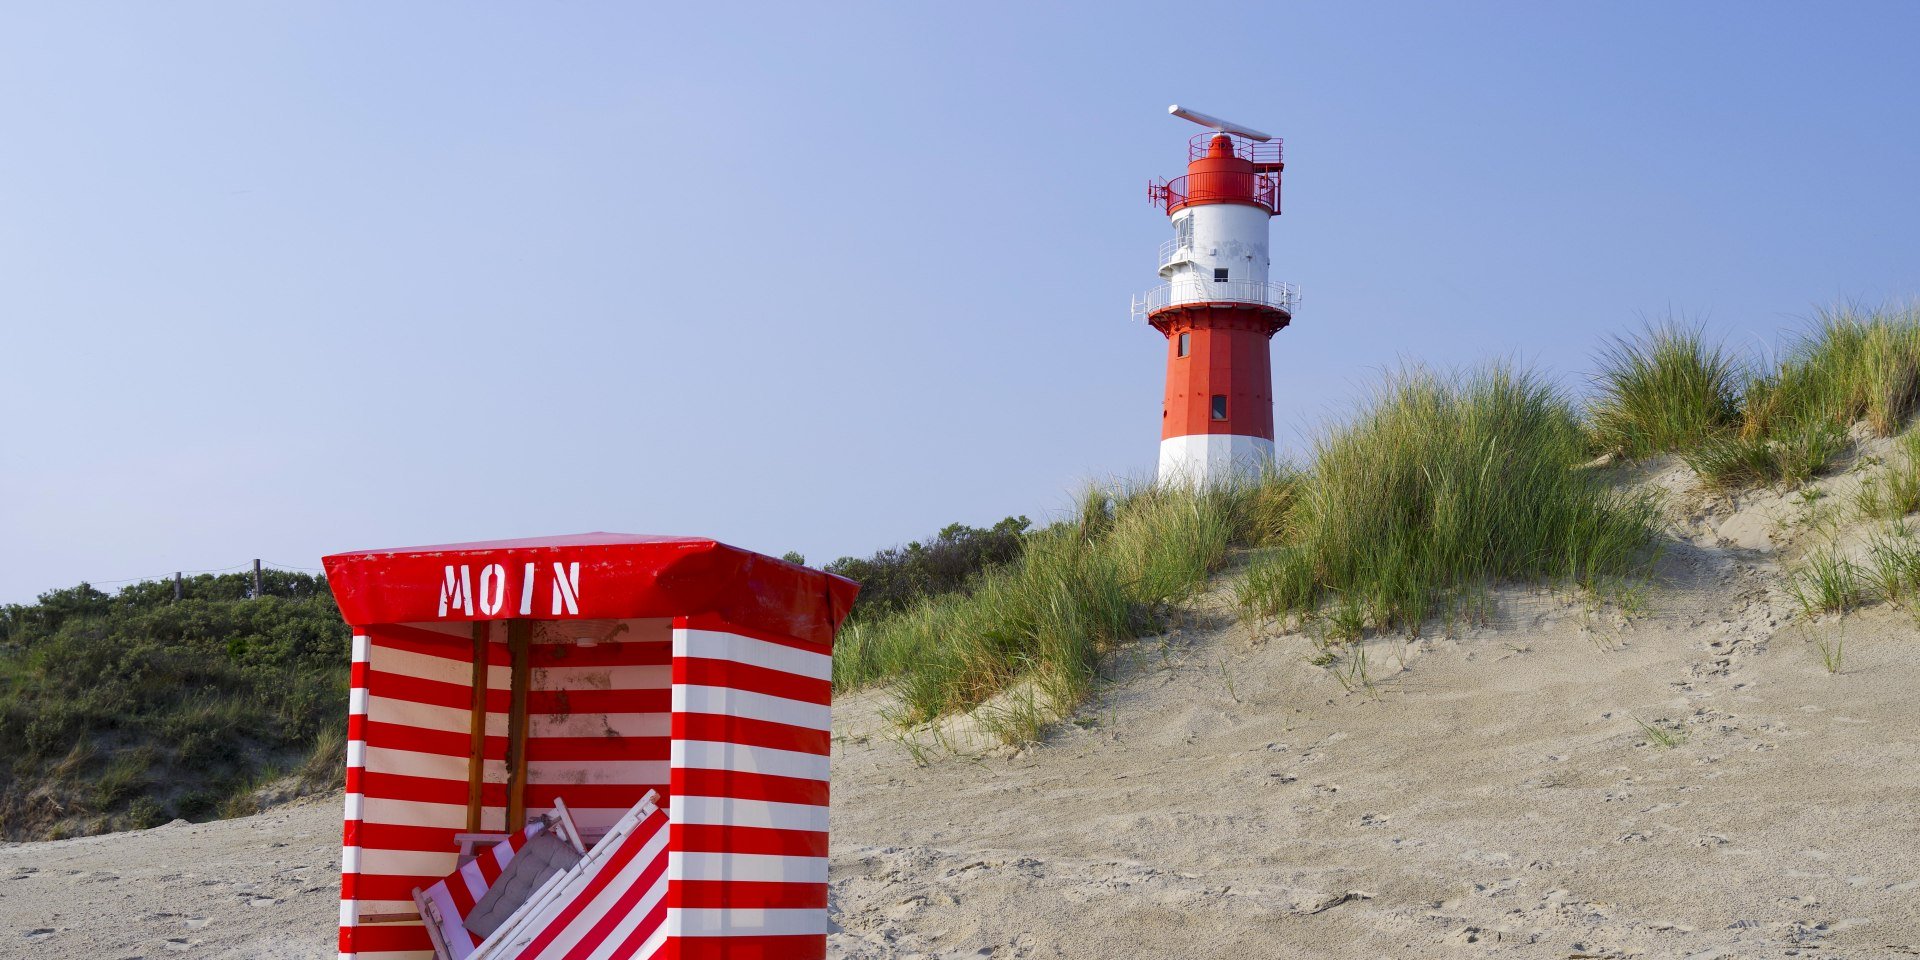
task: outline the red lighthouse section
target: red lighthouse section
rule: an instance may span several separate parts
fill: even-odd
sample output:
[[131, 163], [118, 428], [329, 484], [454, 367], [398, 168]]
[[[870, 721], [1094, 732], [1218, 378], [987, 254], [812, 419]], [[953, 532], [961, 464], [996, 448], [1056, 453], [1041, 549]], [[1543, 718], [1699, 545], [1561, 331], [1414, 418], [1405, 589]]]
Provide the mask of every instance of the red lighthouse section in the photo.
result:
[[1159, 273], [1164, 283], [1135, 300], [1134, 313], [1167, 338], [1167, 372], [1158, 470], [1162, 482], [1209, 484], [1259, 472], [1273, 461], [1274, 437], [1270, 338], [1292, 321], [1295, 288], [1269, 279], [1269, 221], [1280, 207], [1281, 144], [1276, 140], [1258, 140], [1221, 131], [1193, 138], [1186, 175], [1150, 185], [1150, 198], [1169, 215], [1175, 235], [1160, 248]]
[[1272, 315], [1237, 309], [1202, 305], [1173, 308], [1155, 315], [1151, 323], [1167, 337], [1168, 349], [1166, 383], [1161, 440], [1203, 434], [1238, 435], [1274, 439], [1269, 338], [1287, 322], [1283, 319], [1276, 324]]

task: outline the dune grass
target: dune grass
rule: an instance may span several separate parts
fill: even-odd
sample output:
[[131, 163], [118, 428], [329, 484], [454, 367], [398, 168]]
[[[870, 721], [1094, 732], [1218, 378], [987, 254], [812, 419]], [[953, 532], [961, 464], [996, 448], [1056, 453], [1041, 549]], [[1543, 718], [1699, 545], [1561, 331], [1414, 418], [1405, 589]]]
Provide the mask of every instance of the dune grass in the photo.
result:
[[1849, 429], [1861, 422], [1876, 436], [1891, 436], [1902, 431], [1920, 405], [1920, 311], [1909, 307], [1868, 311], [1845, 307], [1820, 312], [1812, 330], [1792, 344], [1776, 364], [1749, 363], [1706, 341], [1698, 329], [1672, 325], [1652, 326], [1633, 337], [1613, 340], [1598, 356], [1597, 395], [1589, 409], [1589, 428], [1596, 448], [1632, 458], [1677, 451], [1709, 487], [1730, 491], [1770, 485], [1798, 485], [1830, 469], [1847, 451]]
[[1778, 425], [1779, 432], [1771, 436], [1725, 435], [1710, 437], [1680, 456], [1708, 488], [1731, 491], [1771, 485], [1799, 485], [1826, 471], [1848, 448], [1846, 431], [1821, 418]]
[[930, 598], [888, 617], [849, 624], [836, 644], [835, 683], [842, 690], [885, 681], [898, 695], [895, 719], [907, 726], [948, 714], [971, 710], [1008, 690], [1027, 698], [1027, 708], [1004, 717], [1012, 740], [1034, 735], [1039, 717], [1061, 717], [1086, 697], [1097, 674], [1100, 656], [1116, 643], [1160, 626], [1166, 609], [1199, 593], [1226, 561], [1230, 545], [1252, 541], [1288, 500], [1292, 478], [1278, 474], [1267, 481], [1201, 490], [1154, 487], [1128, 491], [1089, 490], [1074, 517], [1029, 535], [1018, 559], [983, 573], [964, 591]]
[[1741, 365], [1721, 346], [1707, 344], [1701, 329], [1674, 324], [1648, 326], [1639, 336], [1615, 338], [1601, 351], [1595, 384], [1597, 396], [1588, 411], [1594, 440], [1605, 451], [1639, 458], [1691, 446], [1728, 431], [1737, 421]]
[[1823, 423], [1843, 433], [1857, 422], [1865, 422], [1876, 436], [1891, 436], [1901, 431], [1920, 400], [1920, 312], [1913, 307], [1868, 311], [1848, 307], [1820, 312], [1814, 330], [1794, 344], [1773, 371], [1753, 378], [1744, 391], [1741, 407], [1741, 436], [1751, 438], [1789, 434], [1807, 424]]
[[1789, 588], [1804, 615], [1809, 617], [1828, 612], [1843, 613], [1861, 604], [1867, 597], [1867, 585], [1860, 566], [1850, 559], [1831, 549], [1821, 549], [1809, 554], [1789, 575]]
[[1867, 519], [1897, 520], [1920, 509], [1920, 431], [1911, 431], [1899, 438], [1883, 473], [1866, 478], [1855, 495], [1855, 505], [1860, 515]]
[[1336, 629], [1351, 635], [1362, 626], [1418, 634], [1429, 617], [1446, 612], [1490, 580], [1595, 582], [1644, 570], [1656, 530], [1656, 508], [1648, 498], [1618, 491], [1596, 469], [1580, 467], [1588, 451], [1588, 438], [1572, 402], [1534, 375], [1497, 365], [1450, 378], [1417, 371], [1394, 374], [1353, 424], [1318, 440], [1311, 469], [1299, 480], [1286, 543], [1253, 564], [1239, 594], [1241, 605], [1255, 618], [1314, 617], [1324, 608], [1338, 611]]

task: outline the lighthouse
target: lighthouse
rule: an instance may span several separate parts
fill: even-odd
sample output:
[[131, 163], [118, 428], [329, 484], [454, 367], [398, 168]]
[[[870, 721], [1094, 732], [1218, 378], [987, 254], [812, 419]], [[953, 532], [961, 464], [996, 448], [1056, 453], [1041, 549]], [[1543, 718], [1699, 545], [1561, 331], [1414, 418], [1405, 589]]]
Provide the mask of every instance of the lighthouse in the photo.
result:
[[1158, 469], [1161, 484], [1210, 485], [1257, 474], [1274, 461], [1274, 438], [1270, 338], [1291, 322], [1298, 294], [1294, 286], [1269, 279], [1269, 219], [1281, 212], [1282, 141], [1263, 133], [1175, 105], [1168, 112], [1210, 128], [1191, 139], [1186, 175], [1149, 183], [1149, 200], [1170, 218], [1174, 236], [1159, 247], [1158, 270], [1162, 283], [1133, 300], [1132, 317], [1153, 326], [1165, 339], [1167, 368]]

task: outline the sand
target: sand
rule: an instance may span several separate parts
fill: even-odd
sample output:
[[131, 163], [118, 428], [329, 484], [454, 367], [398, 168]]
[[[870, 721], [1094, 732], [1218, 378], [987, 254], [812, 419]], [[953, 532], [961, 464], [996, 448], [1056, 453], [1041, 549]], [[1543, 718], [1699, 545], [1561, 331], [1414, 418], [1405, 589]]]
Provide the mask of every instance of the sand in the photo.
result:
[[[971, 957], [1878, 957], [1920, 955], [1920, 638], [1911, 612], [1883, 607], [1806, 623], [1784, 590], [1782, 566], [1818, 542], [1857, 550], [1869, 527], [1843, 519], [1853, 472], [1819, 483], [1824, 499], [1762, 492], [1731, 503], [1702, 496], [1681, 468], [1656, 464], [1647, 481], [1670, 490], [1678, 538], [1637, 612], [1544, 590], [1498, 590], [1488, 616], [1442, 637], [1370, 639], [1365, 684], [1344, 663], [1315, 667], [1311, 636], [1253, 630], [1230, 613], [1226, 582], [1167, 632], [1121, 651], [1099, 696], [1037, 749], [975, 752], [963, 741], [904, 743], [880, 718], [884, 696], [859, 693], [836, 704], [831, 955], [844, 958]], [[51, 958], [332, 957], [338, 801], [295, 806], [240, 820], [89, 839], [0, 846], [0, 955]], [[1845, 639], [1839, 672], [1829, 672], [1817, 648]]]

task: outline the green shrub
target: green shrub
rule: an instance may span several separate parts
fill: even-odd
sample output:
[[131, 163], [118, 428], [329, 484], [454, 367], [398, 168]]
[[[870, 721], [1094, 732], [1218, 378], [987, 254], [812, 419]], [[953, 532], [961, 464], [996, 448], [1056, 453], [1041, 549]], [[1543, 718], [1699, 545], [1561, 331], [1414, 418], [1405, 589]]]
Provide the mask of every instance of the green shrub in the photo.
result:
[[1418, 633], [1426, 619], [1491, 580], [1570, 579], [1585, 582], [1644, 569], [1655, 532], [1655, 506], [1646, 498], [1618, 492], [1596, 471], [1579, 467], [1587, 451], [1583, 427], [1570, 401], [1530, 374], [1495, 365], [1452, 379], [1415, 371], [1394, 375], [1352, 425], [1319, 439], [1290, 521], [1293, 543], [1255, 564], [1239, 594], [1242, 605], [1255, 617], [1308, 615], [1337, 597], [1345, 609], [1363, 611], [1367, 626]]
[[1638, 338], [1614, 338], [1599, 356], [1601, 369], [1596, 378], [1598, 395], [1589, 414], [1595, 442], [1604, 450], [1636, 458], [1687, 447], [1725, 432], [1736, 422], [1739, 364], [1720, 347], [1708, 345], [1699, 329], [1669, 324], [1646, 329]]
[[[321, 578], [269, 570], [260, 599], [251, 599], [251, 575], [201, 576], [184, 582], [184, 600], [173, 602], [173, 583], [139, 583], [111, 596], [88, 585], [45, 593], [36, 604], [0, 606], [0, 835], [17, 840], [79, 834], [207, 815], [270, 768], [309, 755], [319, 742], [344, 732], [348, 679], [348, 633]], [[190, 793], [177, 790], [183, 779], [196, 784]]]
[[842, 557], [826, 565], [825, 569], [863, 584], [854, 611], [856, 617], [868, 619], [903, 609], [922, 599], [964, 589], [971, 578], [992, 567], [1010, 562], [1021, 553], [1024, 534], [1031, 522], [1022, 516], [1005, 518], [989, 528], [978, 528], [956, 523], [945, 527], [929, 540], [881, 550], [866, 558]]

